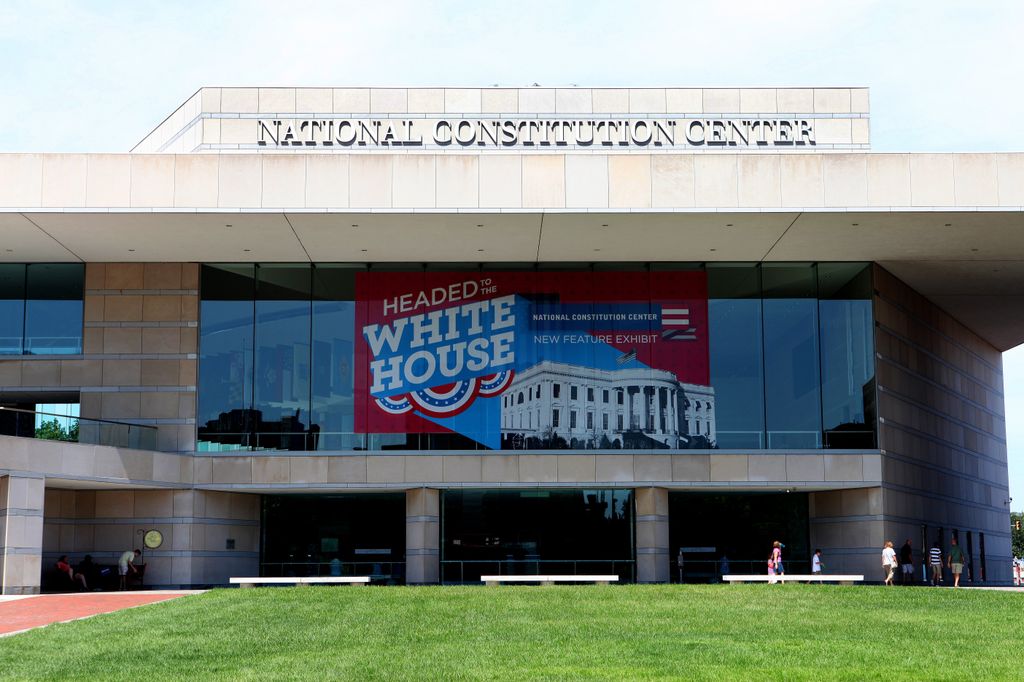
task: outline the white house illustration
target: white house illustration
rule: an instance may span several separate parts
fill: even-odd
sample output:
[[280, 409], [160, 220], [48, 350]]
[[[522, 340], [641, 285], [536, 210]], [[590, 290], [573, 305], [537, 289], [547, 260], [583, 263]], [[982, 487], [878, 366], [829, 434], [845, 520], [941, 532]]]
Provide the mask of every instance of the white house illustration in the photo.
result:
[[569, 447], [590, 448], [606, 447], [621, 448], [649, 447], [674, 449], [691, 447], [690, 442], [699, 436], [711, 444], [716, 440], [714, 390], [710, 387], [679, 382], [673, 372], [648, 368], [629, 368], [614, 370], [603, 370], [552, 361], [542, 361], [517, 374], [513, 384], [502, 396], [502, 436], [514, 447], [530, 438], [563, 438]]

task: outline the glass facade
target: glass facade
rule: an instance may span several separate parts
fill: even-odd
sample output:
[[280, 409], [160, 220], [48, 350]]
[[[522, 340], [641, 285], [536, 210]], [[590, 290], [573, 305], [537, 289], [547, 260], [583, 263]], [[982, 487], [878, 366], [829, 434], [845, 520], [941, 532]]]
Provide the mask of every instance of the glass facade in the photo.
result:
[[717, 582], [721, 574], [763, 574], [775, 540], [784, 544], [783, 553], [784, 569], [790, 573], [810, 573], [810, 561], [813, 551], [809, 544], [809, 501], [807, 493], [697, 493], [673, 491], [669, 493], [669, 545], [672, 564], [671, 582]]
[[620, 574], [625, 581], [634, 577], [633, 493], [630, 489], [533, 490], [447, 490], [442, 493], [441, 558], [442, 582], [477, 582], [482, 574]]
[[871, 267], [863, 263], [712, 263], [553, 267], [449, 265], [239, 264], [202, 266], [201, 280], [198, 429], [199, 449], [323, 450], [672, 449], [868, 449], [876, 447]]
[[0, 354], [12, 355], [27, 354], [39, 355], [78, 354], [82, 352], [84, 265], [74, 263], [40, 264], [0, 264]]
[[396, 493], [305, 495], [269, 495], [263, 497], [261, 552], [261, 575], [273, 577], [286, 576], [340, 576], [367, 575], [376, 583], [404, 583], [405, 570], [406, 494]]

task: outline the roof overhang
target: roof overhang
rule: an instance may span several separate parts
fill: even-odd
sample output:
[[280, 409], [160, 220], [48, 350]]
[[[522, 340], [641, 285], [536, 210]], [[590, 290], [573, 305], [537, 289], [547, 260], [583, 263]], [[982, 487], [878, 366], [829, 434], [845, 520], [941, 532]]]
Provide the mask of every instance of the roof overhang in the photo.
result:
[[551, 150], [346, 151], [295, 153], [96, 154], [0, 154], [0, 261], [181, 261], [376, 262], [877, 261], [1001, 350], [1024, 343], [1024, 154], [910, 154], [820, 151], [705, 150], [686, 153], [624, 149], [560, 151]]
[[28, 211], [0, 213], [0, 229], [5, 236], [0, 262], [57, 261], [114, 262], [133, 261], [234, 262], [464, 262], [497, 263], [568, 262], [876, 261], [1002, 351], [1024, 342], [1024, 214], [1020, 210], [788, 211], [664, 211], [582, 212], [549, 211], [397, 212], [250, 210], [216, 211], [120, 211]]

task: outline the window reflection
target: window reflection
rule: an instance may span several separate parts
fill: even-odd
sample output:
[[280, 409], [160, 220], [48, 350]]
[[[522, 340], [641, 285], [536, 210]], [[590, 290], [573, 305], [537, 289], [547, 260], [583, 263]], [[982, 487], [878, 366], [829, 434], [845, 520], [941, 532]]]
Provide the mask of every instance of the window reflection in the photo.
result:
[[[872, 448], [876, 442], [871, 266], [861, 263], [742, 263], [707, 265], [709, 373], [714, 400], [695, 399], [680, 406], [679, 429], [700, 447], [746, 449]], [[200, 327], [199, 428], [201, 449], [236, 448], [346, 450], [462, 450], [482, 447], [471, 437], [453, 433], [356, 434], [355, 365], [356, 274], [366, 267], [348, 264], [203, 265]], [[523, 405], [511, 426], [528, 431], [545, 422], [558, 429], [630, 429], [622, 413], [623, 393], [578, 382], [555, 382], [549, 388], [531, 387], [504, 396], [505, 408]], [[0, 268], [0, 310], [10, 308], [0, 325], [0, 352], [18, 352], [16, 285], [18, 273]], [[412, 268], [394, 263], [387, 269], [407, 273]]]
[[343, 265], [318, 265], [313, 270], [311, 413], [313, 423], [320, 429], [314, 447], [321, 450], [352, 450], [366, 447], [363, 435], [355, 433], [354, 377], [355, 273], [362, 268]]
[[631, 490], [590, 489], [585, 490], [451, 490], [443, 492], [442, 521], [442, 579], [447, 582], [468, 582], [478, 580], [482, 573], [617, 573], [628, 579], [632, 578], [633, 544], [633, 503]]
[[822, 411], [825, 446], [832, 448], [874, 448], [875, 399], [872, 294], [870, 270], [860, 264], [831, 263], [819, 265], [819, 309], [821, 336], [821, 363]]
[[764, 362], [762, 344], [762, 306], [759, 268], [752, 264], [722, 264], [708, 267], [710, 376], [715, 395], [717, 447], [727, 449], [764, 448]]
[[15, 264], [0, 264], [0, 354], [81, 354], [82, 348], [84, 265], [72, 263], [52, 264], [36, 263], [27, 265]]
[[405, 573], [405, 539], [406, 526], [404, 493], [351, 495], [269, 495], [264, 497], [263, 509], [261, 555], [261, 576], [340, 576], [367, 575], [376, 583], [403, 583]]
[[24, 325], [25, 285], [25, 266], [20, 264], [0, 264], [0, 354], [21, 354], [23, 350]]
[[819, 376], [817, 301], [813, 299], [767, 299], [763, 302], [765, 365], [765, 408], [767, 432], [767, 447], [771, 449], [807, 449], [820, 447], [821, 439], [820, 387]]
[[253, 388], [254, 283], [255, 269], [252, 264], [233, 265], [203, 265], [201, 272], [199, 387], [197, 413], [199, 450], [228, 450], [250, 447], [255, 415], [252, 410]]

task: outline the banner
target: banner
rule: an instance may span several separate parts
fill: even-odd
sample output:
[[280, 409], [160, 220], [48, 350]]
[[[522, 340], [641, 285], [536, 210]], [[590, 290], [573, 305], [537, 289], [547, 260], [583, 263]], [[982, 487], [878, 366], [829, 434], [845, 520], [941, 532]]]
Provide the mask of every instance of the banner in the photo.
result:
[[600, 448], [672, 448], [705, 447], [714, 440], [713, 391], [709, 388], [706, 274], [700, 271], [662, 272], [455, 271], [451, 272], [376, 272], [358, 273], [355, 363], [356, 432], [376, 434], [458, 434], [491, 449]]

